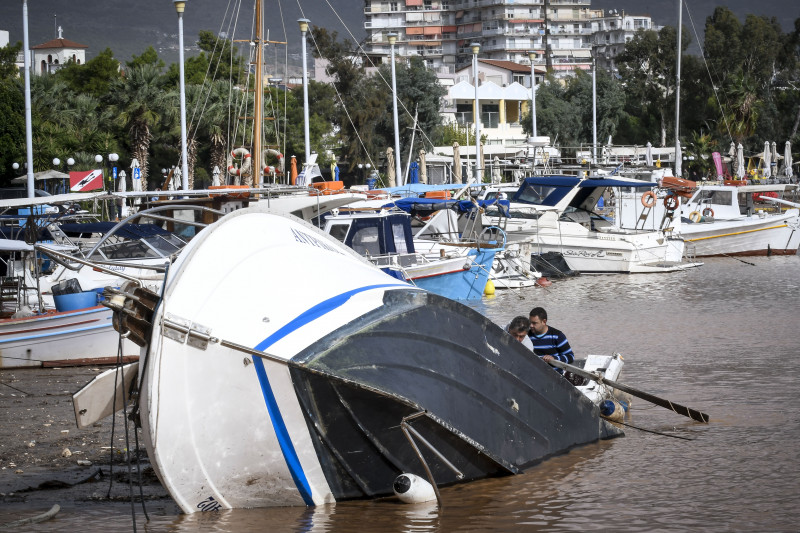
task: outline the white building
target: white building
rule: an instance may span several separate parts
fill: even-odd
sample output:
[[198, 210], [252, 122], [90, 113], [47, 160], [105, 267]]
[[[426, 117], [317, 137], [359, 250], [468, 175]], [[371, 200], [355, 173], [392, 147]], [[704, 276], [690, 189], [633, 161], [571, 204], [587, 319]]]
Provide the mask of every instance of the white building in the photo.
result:
[[53, 73], [71, 61], [79, 65], [85, 64], [85, 53], [88, 46], [71, 41], [62, 37], [62, 28], [58, 27], [58, 38], [52, 40], [42, 44], [31, 47], [33, 57], [32, 66], [34, 75], [40, 75], [44, 73]]
[[590, 69], [593, 46], [601, 46], [603, 57], [616, 55], [618, 49], [609, 46], [623, 44], [639, 27], [648, 28], [652, 26], [649, 16], [635, 17], [591, 8], [590, 0], [365, 0], [366, 51], [374, 63], [381, 63], [391, 54], [387, 34], [398, 33], [396, 52], [400, 57], [418, 55], [441, 76], [451, 75], [471, 62], [471, 43], [476, 42], [481, 45], [480, 58], [529, 64], [529, 52], [536, 52], [538, 64], [554, 72], [556, 76], [566, 76], [578, 69]]

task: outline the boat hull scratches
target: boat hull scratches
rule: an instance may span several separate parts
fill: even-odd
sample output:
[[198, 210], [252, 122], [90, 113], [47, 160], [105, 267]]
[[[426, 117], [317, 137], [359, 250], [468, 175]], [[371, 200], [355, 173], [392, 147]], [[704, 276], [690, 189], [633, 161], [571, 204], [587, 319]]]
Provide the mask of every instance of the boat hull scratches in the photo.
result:
[[482, 315], [460, 304], [434, 294], [400, 290], [385, 293], [384, 306], [339, 329], [295, 356], [289, 365], [292, 378], [320, 464], [336, 501], [391, 495], [393, 478], [405, 471], [425, 476], [423, 466], [401, 429], [402, 418], [424, 411], [425, 415], [408, 423], [463, 474], [463, 479], [426, 447], [416, 442], [438, 485], [515, 473], [575, 446], [621, 435], [621, 431], [599, 417], [595, 406], [544, 362]]

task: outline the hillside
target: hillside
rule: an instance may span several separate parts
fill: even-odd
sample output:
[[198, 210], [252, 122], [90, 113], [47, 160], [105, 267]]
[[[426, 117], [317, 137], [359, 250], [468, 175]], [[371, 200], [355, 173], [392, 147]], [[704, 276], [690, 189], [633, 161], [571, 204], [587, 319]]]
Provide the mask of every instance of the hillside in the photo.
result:
[[[65, 2], [61, 0], [30, 0], [28, 4], [30, 45], [40, 44], [56, 37], [56, 25], [63, 27], [64, 37], [89, 46], [88, 58], [109, 47], [120, 60], [126, 60], [152, 45], [169, 64], [177, 60], [177, 16], [170, 0], [105, 0], [101, 2]], [[358, 41], [364, 38], [363, 2], [359, 0], [316, 0], [301, 2], [305, 7], [305, 15], [313, 24], [338, 32], [341, 37], [348, 36], [348, 30], [339, 19], [345, 22]], [[188, 48], [193, 44], [200, 30], [231, 33], [233, 29], [221, 26], [229, 0], [187, 0], [183, 34]], [[272, 40], [288, 40], [290, 52], [297, 64], [300, 45], [296, 20], [302, 16], [297, 1], [271, 0], [266, 2], [266, 17]], [[724, 3], [743, 20], [747, 13], [777, 17], [784, 31], [791, 31], [800, 13], [796, 1], [778, 0], [729, 0]], [[592, 8], [617, 9], [633, 14], [649, 14], [657, 25], [674, 25], [677, 20], [677, 1], [651, 0], [592, 0]], [[0, 29], [9, 30], [11, 43], [22, 40], [22, 6], [20, 1], [0, 1]], [[686, 0], [697, 31], [701, 36], [706, 19], [721, 0]], [[249, 22], [243, 22], [235, 32], [238, 39], [249, 33]], [[691, 31], [691, 20], [684, 10], [684, 25]], [[700, 52], [694, 45], [690, 52]], [[697, 40], [692, 33], [693, 44]]]

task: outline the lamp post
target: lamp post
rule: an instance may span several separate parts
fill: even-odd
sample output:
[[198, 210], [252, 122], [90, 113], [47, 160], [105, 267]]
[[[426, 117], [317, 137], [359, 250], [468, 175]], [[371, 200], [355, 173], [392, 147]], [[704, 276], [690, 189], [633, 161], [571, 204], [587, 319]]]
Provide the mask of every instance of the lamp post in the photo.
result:
[[23, 26], [24, 56], [24, 102], [25, 108], [26, 142], [27, 174], [27, 194], [28, 198], [34, 198], [35, 194], [34, 192], [35, 186], [33, 168], [32, 118], [31, 87], [30, 89], [31, 66], [28, 27], [28, 13], [27, 0], [23, 0]]
[[534, 65], [536, 54], [534, 51], [530, 51], [529, 56], [531, 64], [531, 81], [532, 103], [531, 113], [532, 119], [532, 136], [537, 137], [536, 105], [536, 89], [535, 70]]
[[308, 164], [310, 160], [310, 142], [309, 119], [308, 86], [308, 79], [306, 55], [306, 46], [307, 34], [310, 20], [301, 17], [298, 21], [301, 34], [302, 54], [303, 97], [304, 105], [304, 130], [305, 152], [305, 158], [304, 165]]
[[390, 33], [387, 35], [391, 50], [391, 70], [392, 88], [393, 110], [394, 137], [395, 141], [395, 168], [398, 184], [405, 185], [401, 170], [401, 157], [399, 137], [399, 126], [397, 104], [395, 60], [395, 46], [397, 39], [397, 33]]
[[178, 16], [179, 38], [179, 66], [180, 88], [180, 104], [181, 126], [181, 148], [182, 190], [188, 190], [188, 163], [187, 142], [186, 119], [185, 85], [184, 62], [183, 14], [185, 9], [186, 0], [173, 0]]
[[[63, 169], [65, 174], [69, 175], [69, 169], [75, 162], [74, 158], [69, 157], [64, 163]], [[52, 160], [53, 167], [58, 169], [61, 164], [61, 160], [57, 157]], [[68, 192], [66, 184], [64, 184], [64, 193]], [[53, 191], [54, 194], [57, 191]], [[67, 182], [68, 184], [68, 177]]]
[[475, 95], [475, 139], [476, 153], [475, 176], [474, 174], [475, 183], [480, 183], [481, 164], [480, 157], [480, 103], [478, 93], [478, 64], [477, 57], [480, 50], [480, 44], [475, 42], [470, 45], [473, 56], [473, 68]]
[[366, 184], [366, 176], [364, 172], [364, 164], [360, 163], [357, 165], [362, 175], [362, 179]]

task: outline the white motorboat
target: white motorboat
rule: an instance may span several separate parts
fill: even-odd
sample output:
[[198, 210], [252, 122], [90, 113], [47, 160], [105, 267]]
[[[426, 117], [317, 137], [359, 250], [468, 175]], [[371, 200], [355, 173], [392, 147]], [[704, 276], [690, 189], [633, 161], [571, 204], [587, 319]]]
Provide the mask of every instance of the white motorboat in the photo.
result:
[[684, 242], [659, 229], [650, 230], [617, 228], [613, 222], [594, 211], [596, 204], [608, 189], [650, 187], [654, 185], [637, 180], [617, 178], [581, 178], [570, 176], [537, 176], [525, 179], [511, 200], [509, 211], [510, 218], [506, 218], [503, 213], [495, 212], [496, 217], [484, 217], [484, 224], [497, 225], [506, 231], [509, 243], [528, 241], [533, 244], [535, 254], [554, 252], [562, 254], [570, 269], [583, 273], [652, 273], [682, 270], [698, 264], [682, 262]]
[[396, 476], [410, 472], [442, 485], [522, 472], [525, 468], [573, 446], [622, 434], [599, 416], [598, 408], [561, 376], [503, 330], [472, 309], [389, 276], [343, 244], [301, 220], [252, 207], [232, 213], [197, 234], [168, 271], [162, 296], [149, 303], [124, 288], [108, 304], [119, 311], [119, 328], [145, 341], [136, 387], [144, 442], [159, 480], [186, 513], [227, 508], [322, 504], [341, 500], [390, 496]]

